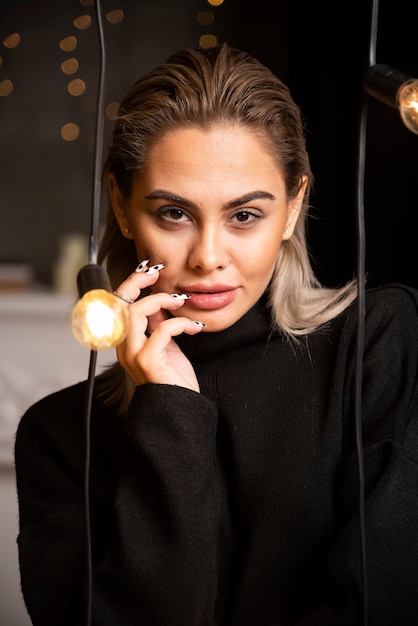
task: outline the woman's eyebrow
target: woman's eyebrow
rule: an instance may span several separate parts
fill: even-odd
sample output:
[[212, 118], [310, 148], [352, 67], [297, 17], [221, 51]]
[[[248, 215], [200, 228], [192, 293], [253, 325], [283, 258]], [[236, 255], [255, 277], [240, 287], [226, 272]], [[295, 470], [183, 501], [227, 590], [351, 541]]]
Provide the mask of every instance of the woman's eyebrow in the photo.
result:
[[231, 201], [231, 202], [226, 205], [226, 208], [234, 208], [258, 199], [265, 199], [274, 200], [276, 199], [274, 195], [268, 192], [260, 190], [250, 192], [241, 197]]
[[[163, 190], [156, 190], [145, 196], [145, 199], [151, 200], [160, 199], [179, 204], [198, 210], [199, 208], [196, 204], [176, 194]], [[243, 196], [235, 199], [227, 203], [223, 208], [225, 209], [236, 208], [257, 199], [263, 199], [276, 200], [275, 196], [269, 192], [258, 190], [256, 191], [248, 192]]]
[[188, 200], [182, 197], [167, 191], [161, 190], [157, 190], [145, 196], [145, 199], [151, 200], [160, 199], [166, 200], [170, 202], [181, 204], [189, 207], [198, 208], [195, 204]]

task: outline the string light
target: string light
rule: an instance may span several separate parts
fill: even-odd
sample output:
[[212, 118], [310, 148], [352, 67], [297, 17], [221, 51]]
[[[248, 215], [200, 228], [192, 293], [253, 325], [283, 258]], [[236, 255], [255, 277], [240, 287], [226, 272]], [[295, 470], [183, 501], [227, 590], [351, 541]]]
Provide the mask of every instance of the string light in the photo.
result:
[[128, 317], [127, 306], [109, 291], [102, 289], [91, 289], [78, 302], [73, 310], [71, 320], [73, 334], [80, 344], [92, 350], [104, 350], [115, 346], [125, 339], [128, 326]]
[[415, 79], [387, 65], [372, 65], [366, 72], [363, 78], [364, 87], [367, 93], [382, 102], [394, 108], [399, 109], [400, 115], [406, 127], [415, 134], [418, 134], [418, 79]]
[[[73, 310], [71, 318], [71, 324], [73, 335], [83, 346], [88, 347], [93, 355], [99, 350], [114, 347], [123, 341], [127, 334], [129, 321], [128, 306], [112, 293], [109, 277], [104, 268], [97, 263], [101, 188], [102, 183], [101, 172], [102, 165], [101, 160], [103, 149], [103, 134], [105, 107], [104, 96], [105, 64], [105, 52], [100, 2], [97, 0], [96, 9], [100, 39], [100, 55], [101, 59], [96, 117], [96, 133], [95, 138], [93, 192], [89, 254], [89, 263], [81, 268], [77, 276], [77, 284], [79, 299]], [[87, 23], [83, 16], [83, 26]]]

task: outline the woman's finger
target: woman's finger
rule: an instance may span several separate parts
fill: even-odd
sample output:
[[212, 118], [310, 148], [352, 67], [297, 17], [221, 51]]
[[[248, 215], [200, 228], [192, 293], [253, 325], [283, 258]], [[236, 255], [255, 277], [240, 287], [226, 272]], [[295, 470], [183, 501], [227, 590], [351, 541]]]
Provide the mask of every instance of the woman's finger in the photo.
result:
[[[147, 330], [151, 333], [155, 331], [156, 327], [167, 318], [167, 314], [163, 311], [173, 311], [179, 309], [183, 305], [185, 300], [163, 292], [159, 292], [145, 297], [141, 299], [129, 307], [130, 321], [129, 329], [129, 334], [124, 343], [123, 347], [125, 355], [129, 358], [139, 352], [143, 347], [147, 339], [146, 334]], [[150, 317], [153, 323], [150, 326]]]
[[[184, 303], [186, 296], [172, 295], [163, 292], [159, 292], [145, 297], [141, 299], [129, 306], [129, 310], [130, 320], [128, 337], [117, 348], [117, 356], [120, 363], [125, 367], [128, 361], [135, 360], [136, 355], [142, 350], [147, 340], [147, 331], [153, 332], [158, 325], [167, 318], [167, 314], [163, 311], [171, 310], [173, 311], [179, 309]], [[150, 319], [153, 321], [150, 329]]]
[[160, 270], [164, 268], [164, 264], [156, 264], [150, 267], [148, 265], [149, 260], [146, 259], [140, 263], [133, 273], [128, 276], [117, 288], [113, 293], [129, 304], [133, 301], [137, 300], [141, 292], [141, 290], [154, 284], [158, 279]]
[[198, 387], [192, 367], [172, 338], [183, 333], [192, 334], [199, 333], [203, 327], [201, 323], [193, 321], [185, 317], [172, 317], [161, 322], [156, 328], [150, 337], [146, 339], [143, 334], [141, 340], [138, 336], [138, 342], [143, 344], [140, 350], [134, 341], [126, 341], [123, 355], [125, 368], [134, 380], [140, 384], [147, 382], [175, 384], [197, 389]]
[[178, 310], [190, 296], [183, 294], [170, 294], [163, 292], [157, 292], [146, 296], [133, 304], [130, 308], [131, 315], [135, 316], [138, 315], [143, 315], [148, 318], [163, 309], [170, 311]]

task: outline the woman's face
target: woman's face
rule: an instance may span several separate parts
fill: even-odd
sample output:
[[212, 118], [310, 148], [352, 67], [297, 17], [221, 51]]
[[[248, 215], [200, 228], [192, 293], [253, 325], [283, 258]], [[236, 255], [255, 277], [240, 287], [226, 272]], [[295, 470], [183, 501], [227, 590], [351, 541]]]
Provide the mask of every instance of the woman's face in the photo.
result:
[[139, 261], [150, 257], [149, 265], [164, 263], [159, 279], [152, 287], [153, 292], [186, 293], [192, 297], [173, 315], [183, 315], [206, 324], [208, 332], [220, 331], [234, 324], [256, 303], [269, 284], [282, 240], [291, 237], [299, 213], [306, 185], [304, 183], [298, 196], [288, 202], [282, 171], [254, 134], [244, 128], [233, 125], [218, 125], [209, 129], [189, 128], [169, 132], [150, 149], [145, 170], [134, 178], [130, 200], [122, 204], [120, 193], [112, 176], [108, 179], [111, 198], [118, 222], [125, 237], [134, 239]]

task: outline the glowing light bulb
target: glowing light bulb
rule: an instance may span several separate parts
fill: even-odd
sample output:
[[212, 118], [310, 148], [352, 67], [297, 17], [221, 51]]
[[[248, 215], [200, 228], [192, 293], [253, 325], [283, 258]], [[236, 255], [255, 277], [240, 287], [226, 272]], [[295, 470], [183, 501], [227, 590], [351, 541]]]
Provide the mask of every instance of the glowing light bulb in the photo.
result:
[[108, 276], [101, 266], [94, 264], [90, 264], [81, 268], [77, 277], [77, 281], [80, 298], [73, 310], [71, 318], [72, 332], [81, 345], [97, 351], [114, 347], [123, 341], [127, 335], [129, 320], [128, 307], [123, 301], [112, 293]]
[[102, 289], [94, 289], [87, 292], [78, 302], [73, 310], [71, 319], [73, 335], [84, 346], [94, 350], [103, 350], [116, 346], [124, 340], [127, 333], [129, 318], [127, 305], [112, 293]]
[[407, 128], [417, 135], [418, 133], [418, 80], [413, 80], [408, 82], [401, 87], [398, 93], [398, 98], [400, 114], [403, 121]]
[[363, 80], [363, 84], [366, 91], [376, 99], [392, 107], [399, 109], [402, 120], [407, 128], [418, 135], [418, 80], [411, 77], [387, 65], [373, 65], [365, 73]]

